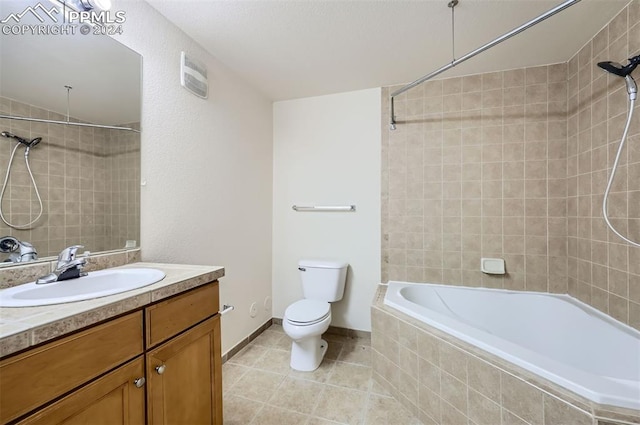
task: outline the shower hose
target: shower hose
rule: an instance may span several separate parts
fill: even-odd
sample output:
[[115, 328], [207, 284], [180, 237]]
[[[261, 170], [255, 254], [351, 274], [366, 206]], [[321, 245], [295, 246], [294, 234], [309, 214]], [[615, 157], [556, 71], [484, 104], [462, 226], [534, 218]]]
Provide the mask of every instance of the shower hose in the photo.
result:
[[10, 175], [12, 163], [16, 152], [21, 143], [17, 143], [12, 152], [7, 167], [7, 169], [0, 194], [0, 219], [8, 226], [15, 229], [30, 229], [33, 224], [39, 220], [43, 213], [43, 204], [28, 160], [29, 148], [25, 147], [25, 159], [26, 167], [32, 182], [39, 203], [40, 211], [37, 217], [30, 222], [24, 225], [16, 225], [11, 223], [6, 219], [2, 210], [2, 200], [3, 200]]
[[617, 231], [610, 221], [607, 210], [608, 198], [618, 166], [620, 158], [624, 148], [634, 111], [635, 99], [630, 97], [629, 102], [629, 110], [625, 127], [617, 152], [610, 176], [605, 191], [602, 205], [603, 215], [607, 225], [615, 234], [633, 246], [640, 247], [640, 243], [632, 241]]

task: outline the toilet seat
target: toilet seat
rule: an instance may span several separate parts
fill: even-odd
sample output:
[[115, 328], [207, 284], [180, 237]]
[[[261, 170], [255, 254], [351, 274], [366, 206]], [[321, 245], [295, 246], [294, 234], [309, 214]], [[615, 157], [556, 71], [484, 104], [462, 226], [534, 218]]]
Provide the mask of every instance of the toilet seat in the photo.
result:
[[293, 325], [300, 326], [307, 326], [315, 324], [324, 320], [329, 316], [331, 312], [329, 303], [325, 301], [307, 299], [303, 299], [291, 304], [286, 310], [284, 315], [286, 320]]

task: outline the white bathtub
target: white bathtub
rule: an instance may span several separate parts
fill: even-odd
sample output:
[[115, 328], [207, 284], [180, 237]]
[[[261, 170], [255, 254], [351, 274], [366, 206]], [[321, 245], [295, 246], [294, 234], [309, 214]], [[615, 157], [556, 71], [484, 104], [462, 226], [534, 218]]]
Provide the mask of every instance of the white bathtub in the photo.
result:
[[390, 281], [384, 303], [425, 323], [508, 361], [576, 393], [596, 403], [640, 410], [640, 333], [585, 304], [567, 295], [450, 286], [431, 284], [416, 284]]

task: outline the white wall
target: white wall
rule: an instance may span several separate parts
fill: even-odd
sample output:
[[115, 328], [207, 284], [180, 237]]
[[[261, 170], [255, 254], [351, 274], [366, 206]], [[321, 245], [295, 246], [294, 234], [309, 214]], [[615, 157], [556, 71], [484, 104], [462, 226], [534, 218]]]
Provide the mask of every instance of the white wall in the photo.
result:
[[[141, 237], [143, 260], [148, 261], [225, 266], [226, 276], [221, 281], [221, 303], [232, 303], [237, 309], [222, 318], [222, 345], [224, 353], [271, 317], [271, 312], [262, 308], [263, 299], [271, 295], [272, 110], [271, 101], [249, 86], [145, 2], [128, 0], [115, 0], [112, 10], [126, 10], [126, 20], [119, 40], [143, 56], [142, 159], [142, 180], [148, 184], [141, 189]], [[180, 53], [184, 50], [207, 64], [210, 91], [209, 100], [201, 100], [180, 87], [179, 68]], [[249, 304], [254, 301], [258, 302], [260, 308], [256, 318], [249, 318]]]
[[[381, 95], [380, 88], [332, 95], [279, 102], [274, 103], [273, 138], [273, 293], [274, 317], [282, 318], [287, 305], [303, 297], [296, 264], [300, 258], [332, 258], [346, 260], [350, 265], [344, 299], [332, 305], [332, 325], [351, 329], [370, 330], [370, 304], [377, 285], [380, 281], [380, 221]], [[310, 213], [294, 212], [291, 207], [295, 205], [357, 205], [357, 213]]]

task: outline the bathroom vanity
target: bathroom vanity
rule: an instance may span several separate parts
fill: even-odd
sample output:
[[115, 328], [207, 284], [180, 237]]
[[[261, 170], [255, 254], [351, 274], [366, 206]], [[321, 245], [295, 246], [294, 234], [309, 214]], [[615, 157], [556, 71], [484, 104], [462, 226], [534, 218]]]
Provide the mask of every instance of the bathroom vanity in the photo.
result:
[[0, 308], [0, 344], [3, 356], [0, 360], [0, 423], [34, 424], [81, 423], [104, 424], [207, 424], [222, 425], [221, 359], [218, 279], [224, 275], [224, 269], [219, 267], [185, 266], [163, 264], [137, 263], [123, 267], [152, 267], [167, 273], [163, 280], [149, 286], [111, 296], [78, 302], [39, 307]]

